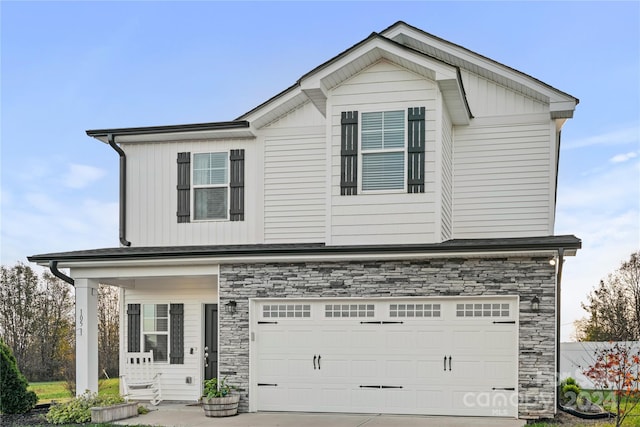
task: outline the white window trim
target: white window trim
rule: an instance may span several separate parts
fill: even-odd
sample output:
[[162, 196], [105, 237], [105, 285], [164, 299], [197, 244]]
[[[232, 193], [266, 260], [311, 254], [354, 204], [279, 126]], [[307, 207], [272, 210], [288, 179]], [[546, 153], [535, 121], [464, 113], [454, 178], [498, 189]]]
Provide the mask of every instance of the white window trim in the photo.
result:
[[[394, 108], [361, 110], [358, 119], [358, 174], [358, 194], [402, 194], [407, 192], [408, 147], [407, 141], [408, 135], [408, 107], [401, 107], [399, 106]], [[362, 147], [363, 134], [362, 129], [363, 115], [368, 113], [385, 112], [390, 112], [393, 111], [403, 111], [403, 123], [404, 127], [403, 148], [383, 149], [367, 150], [365, 154]], [[403, 165], [403, 189], [363, 190], [363, 156], [366, 154], [385, 153], [391, 152], [404, 152]]]
[[[231, 194], [230, 181], [231, 177], [230, 171], [231, 167], [230, 160], [230, 150], [223, 150], [221, 151], [211, 151], [193, 152], [190, 160], [192, 165], [190, 173], [191, 173], [190, 179], [192, 183], [190, 192], [191, 208], [190, 206], [191, 214], [191, 221], [196, 223], [205, 222], [221, 222], [230, 220], [230, 215], [229, 211]], [[195, 156], [199, 154], [210, 154], [213, 153], [226, 153], [226, 184], [218, 184], [196, 185], [194, 180], [195, 172]], [[195, 202], [195, 190], [205, 188], [226, 188], [227, 192], [226, 196], [227, 200], [224, 218], [196, 219], [195, 216], [196, 209]]]
[[[163, 364], [169, 364], [170, 360], [171, 342], [170, 332], [171, 330], [171, 322], [170, 303], [166, 302], [151, 302], [149, 303], [141, 303], [140, 332], [140, 341], [141, 339], [140, 348], [143, 351], [145, 351], [145, 335], [167, 335], [166, 361], [158, 361], [154, 353], [154, 363]], [[167, 305], [167, 329], [166, 333], [162, 331], [145, 331], [144, 324], [145, 317], [144, 314], [144, 306], [151, 305], [155, 306], [160, 305]]]

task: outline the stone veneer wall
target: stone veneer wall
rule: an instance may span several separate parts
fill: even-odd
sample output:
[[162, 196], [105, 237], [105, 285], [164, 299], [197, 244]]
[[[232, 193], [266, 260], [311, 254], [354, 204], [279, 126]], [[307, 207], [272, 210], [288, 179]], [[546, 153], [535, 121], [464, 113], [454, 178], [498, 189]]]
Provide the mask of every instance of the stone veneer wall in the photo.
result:
[[[231, 316], [221, 309], [219, 327], [220, 341], [219, 368], [222, 373], [233, 373], [228, 379], [243, 389], [240, 404], [240, 412], [248, 412], [249, 386], [249, 298], [264, 297], [279, 298], [330, 297], [470, 296], [487, 295], [520, 295], [519, 332], [519, 416], [526, 418], [551, 417], [555, 412], [555, 267], [549, 266], [548, 258], [510, 257], [506, 258], [483, 258], [469, 259], [457, 258], [397, 261], [362, 261], [249, 264], [220, 266], [219, 287], [221, 307], [229, 300], [237, 301], [237, 312]], [[535, 295], [540, 299], [540, 311], [533, 313], [530, 301]]]

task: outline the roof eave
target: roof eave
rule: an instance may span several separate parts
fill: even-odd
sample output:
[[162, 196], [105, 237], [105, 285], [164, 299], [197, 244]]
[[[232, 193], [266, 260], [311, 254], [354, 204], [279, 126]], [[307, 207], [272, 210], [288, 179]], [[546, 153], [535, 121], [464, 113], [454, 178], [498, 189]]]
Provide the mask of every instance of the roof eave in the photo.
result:
[[248, 137], [254, 136], [251, 130], [249, 121], [243, 120], [235, 120], [233, 121], [186, 124], [158, 126], [103, 129], [87, 130], [86, 134], [103, 142], [107, 143], [108, 135], [116, 136], [119, 142], [131, 142], [139, 140], [147, 140], [151, 137], [159, 137], [156, 139], [180, 139], [193, 138], [193, 134], [200, 134], [229, 136]]
[[562, 248], [566, 255], [574, 255], [577, 250], [581, 248], [581, 240], [574, 236], [548, 236], [535, 238], [481, 239], [450, 240], [442, 243], [394, 245], [361, 245], [327, 246], [321, 243], [300, 245], [300, 244], [213, 246], [114, 248], [90, 251], [82, 251], [44, 254], [29, 256], [27, 260], [43, 265], [47, 264], [52, 260], [67, 264], [91, 261], [95, 262], [121, 260], [133, 260], [192, 259], [196, 258], [223, 259], [231, 257], [253, 258], [258, 257], [317, 256], [370, 254], [374, 255], [405, 254], [416, 254], [446, 256], [458, 256], [465, 254], [528, 252], [552, 252]]

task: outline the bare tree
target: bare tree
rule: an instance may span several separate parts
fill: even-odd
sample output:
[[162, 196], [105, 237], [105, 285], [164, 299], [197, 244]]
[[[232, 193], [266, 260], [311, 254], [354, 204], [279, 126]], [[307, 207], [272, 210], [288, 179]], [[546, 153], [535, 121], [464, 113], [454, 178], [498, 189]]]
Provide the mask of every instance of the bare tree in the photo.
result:
[[629, 261], [623, 262], [618, 270], [608, 276], [605, 280], [601, 280], [598, 286], [587, 297], [587, 303], [583, 303], [582, 307], [587, 311], [588, 317], [582, 321], [576, 323], [576, 337], [582, 341], [627, 341], [640, 339], [640, 251], [631, 254]]
[[13, 351], [18, 365], [25, 376], [32, 381], [57, 379], [61, 377], [65, 359], [73, 352], [73, 309], [74, 305], [70, 286], [47, 273], [39, 277], [29, 266], [19, 263], [12, 267], [0, 267], [0, 335]]
[[33, 331], [38, 329], [37, 325], [39, 313], [37, 301], [39, 297], [38, 277], [31, 268], [21, 263], [10, 268], [0, 267], [0, 335], [12, 350], [21, 371], [29, 378], [29, 373], [30, 364], [28, 360], [33, 344]]
[[100, 285], [98, 297], [98, 331], [99, 365], [102, 373], [107, 373], [109, 377], [119, 375], [119, 361], [118, 357], [119, 351], [119, 293], [118, 288], [106, 285]]

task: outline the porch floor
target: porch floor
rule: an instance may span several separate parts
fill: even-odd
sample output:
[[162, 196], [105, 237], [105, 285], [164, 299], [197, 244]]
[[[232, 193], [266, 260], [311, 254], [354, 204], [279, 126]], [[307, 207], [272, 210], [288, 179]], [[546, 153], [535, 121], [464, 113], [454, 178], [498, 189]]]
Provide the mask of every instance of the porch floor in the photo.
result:
[[330, 414], [308, 413], [271, 412], [247, 413], [225, 418], [210, 418], [205, 416], [202, 407], [175, 403], [162, 403], [155, 407], [150, 407], [151, 412], [137, 417], [121, 420], [113, 423], [121, 425], [145, 425], [171, 427], [222, 426], [227, 427], [323, 427], [327, 426], [338, 427], [473, 427], [523, 427], [526, 421], [504, 418], [424, 416], [387, 415], [375, 414]]

